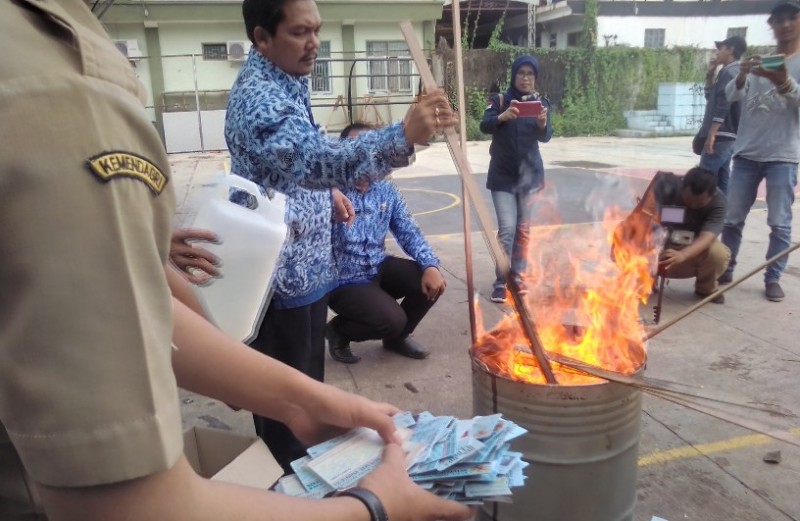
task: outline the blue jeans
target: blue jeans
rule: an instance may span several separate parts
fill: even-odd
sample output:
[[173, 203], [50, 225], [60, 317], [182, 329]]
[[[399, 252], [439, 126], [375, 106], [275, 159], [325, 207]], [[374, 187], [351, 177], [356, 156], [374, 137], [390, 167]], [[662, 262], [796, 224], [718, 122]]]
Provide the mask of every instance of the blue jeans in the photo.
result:
[[717, 139], [714, 144], [713, 150], [713, 154], [707, 154], [704, 149], [701, 155], [699, 166], [704, 169], [716, 174], [718, 178], [718, 186], [722, 192], [728, 195], [731, 159], [733, 154], [733, 147], [735, 140]]
[[[732, 273], [735, 267], [746, 218], [756, 198], [758, 187], [762, 179], [766, 179], [766, 194], [768, 211], [767, 222], [771, 229], [766, 257], [768, 259], [789, 248], [791, 243], [792, 205], [795, 198], [794, 189], [797, 183], [797, 164], [781, 162], [756, 162], [736, 156], [733, 160], [733, 165], [727, 209], [721, 241], [731, 250], [731, 257], [727, 271]], [[788, 260], [787, 255], [766, 268], [764, 278], [765, 283], [779, 280]]]
[[[512, 275], [517, 282], [521, 282], [524, 273], [527, 267], [527, 252], [530, 235], [530, 230], [535, 192], [530, 192], [518, 194], [501, 191], [491, 191], [498, 223], [498, 239], [503, 249], [510, 260]], [[496, 268], [496, 279], [494, 283], [494, 288], [501, 288], [505, 286], [505, 281], [500, 273]]]

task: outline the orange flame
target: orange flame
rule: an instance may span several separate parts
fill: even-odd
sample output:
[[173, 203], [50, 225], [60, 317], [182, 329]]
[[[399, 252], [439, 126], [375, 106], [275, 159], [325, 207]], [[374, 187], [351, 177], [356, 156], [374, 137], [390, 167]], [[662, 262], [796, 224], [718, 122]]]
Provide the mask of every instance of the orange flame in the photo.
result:
[[[621, 223], [622, 213], [617, 209], [607, 211], [602, 222], [586, 225], [591, 233], [574, 233], [575, 227], [535, 227], [531, 229], [530, 250], [537, 254], [534, 260], [530, 254], [527, 285], [534, 290], [527, 296], [544, 350], [627, 375], [635, 372], [644, 364], [646, 356], [643, 327], [639, 320], [639, 305], [646, 302], [654, 281], [653, 272], [658, 252], [653, 237], [653, 223], [647, 212], [638, 208]], [[540, 384], [546, 383], [515, 315], [504, 317], [494, 329], [480, 336], [472, 353], [490, 372], [516, 380]], [[553, 362], [553, 369], [560, 384], [573, 385], [596, 383], [603, 380], [579, 374]]]

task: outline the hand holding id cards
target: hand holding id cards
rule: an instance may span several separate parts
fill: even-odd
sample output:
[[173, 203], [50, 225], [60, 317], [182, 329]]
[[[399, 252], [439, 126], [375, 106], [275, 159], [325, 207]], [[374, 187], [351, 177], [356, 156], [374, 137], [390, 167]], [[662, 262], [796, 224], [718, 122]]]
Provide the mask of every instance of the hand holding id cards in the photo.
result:
[[[425, 489], [444, 498], [475, 505], [488, 501], [510, 501], [511, 488], [524, 485], [526, 477], [522, 470], [529, 465], [522, 460], [522, 453], [510, 451], [510, 442], [528, 431], [497, 414], [464, 420], [448, 416], [434, 416], [426, 411], [415, 416], [408, 412], [397, 414], [394, 419], [403, 440], [403, 448], [406, 453], [406, 467], [412, 480]], [[294, 496], [320, 498], [333, 491], [346, 489], [354, 486], [381, 463], [384, 443], [378, 434], [371, 429], [359, 428], [333, 439], [309, 448], [306, 456], [291, 463], [296, 474], [282, 477], [275, 491]]]

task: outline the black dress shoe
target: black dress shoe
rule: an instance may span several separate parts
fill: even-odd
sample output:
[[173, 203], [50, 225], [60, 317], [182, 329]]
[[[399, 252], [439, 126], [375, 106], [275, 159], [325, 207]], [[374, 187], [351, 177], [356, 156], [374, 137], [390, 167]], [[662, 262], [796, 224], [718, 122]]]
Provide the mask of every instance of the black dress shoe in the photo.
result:
[[384, 340], [383, 344], [384, 348], [390, 350], [407, 357], [417, 359], [424, 359], [429, 356], [430, 352], [419, 343], [412, 339], [407, 337], [406, 339], [388, 341]]
[[349, 346], [347, 347], [337, 349], [333, 348], [329, 348], [329, 352], [332, 358], [337, 361], [343, 363], [350, 364], [354, 364], [359, 362], [361, 358], [360, 356], [354, 354]]
[[338, 332], [333, 325], [329, 322], [326, 327], [326, 337], [328, 344], [329, 353], [333, 359], [339, 362], [350, 364], [354, 364], [360, 361], [360, 356], [354, 354], [350, 347], [350, 341]]

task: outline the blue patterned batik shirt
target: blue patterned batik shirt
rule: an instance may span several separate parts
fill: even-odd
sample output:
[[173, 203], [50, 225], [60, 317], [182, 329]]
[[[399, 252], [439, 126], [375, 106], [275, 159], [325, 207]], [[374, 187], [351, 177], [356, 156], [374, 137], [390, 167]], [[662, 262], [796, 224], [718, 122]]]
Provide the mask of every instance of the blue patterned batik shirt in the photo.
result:
[[343, 191], [351, 201], [357, 216], [350, 228], [340, 222], [333, 226], [333, 249], [339, 276], [339, 285], [366, 283], [373, 279], [378, 273], [380, 266], [387, 256], [385, 249], [385, 240], [388, 232], [392, 233], [400, 246], [423, 270], [429, 267], [438, 267], [440, 263], [411, 214], [404, 199], [395, 185], [387, 180], [373, 183], [364, 193], [354, 188]]
[[291, 309], [314, 303], [336, 287], [337, 278], [331, 243], [332, 207], [330, 190], [311, 190], [298, 188], [292, 196], [287, 197], [285, 219], [290, 237], [284, 246], [276, 266], [273, 282], [273, 295], [271, 305], [276, 309]]
[[280, 70], [252, 48], [230, 92], [225, 121], [225, 138], [231, 155], [232, 171], [267, 188], [273, 188], [290, 196], [297, 185], [313, 188], [342, 187], [353, 184], [360, 178], [380, 179], [389, 174], [393, 168], [407, 165], [414, 148], [405, 140], [402, 123], [398, 123], [345, 140], [333, 140], [321, 135], [309, 117], [308, 100], [308, 78], [291, 76]]
[[291, 238], [283, 248], [274, 276], [272, 305], [278, 309], [295, 308], [316, 302], [336, 285], [336, 275], [331, 246], [331, 195], [327, 187], [340, 186], [363, 177], [380, 178], [389, 173], [395, 164], [406, 164], [412, 151], [406, 141], [400, 123], [372, 133], [360, 140], [334, 141], [320, 134], [310, 113], [307, 77], [296, 77], [286, 74], [253, 49], [238, 76], [230, 93], [225, 125], [225, 136], [231, 154], [232, 172], [267, 187], [287, 194], [286, 221]]

